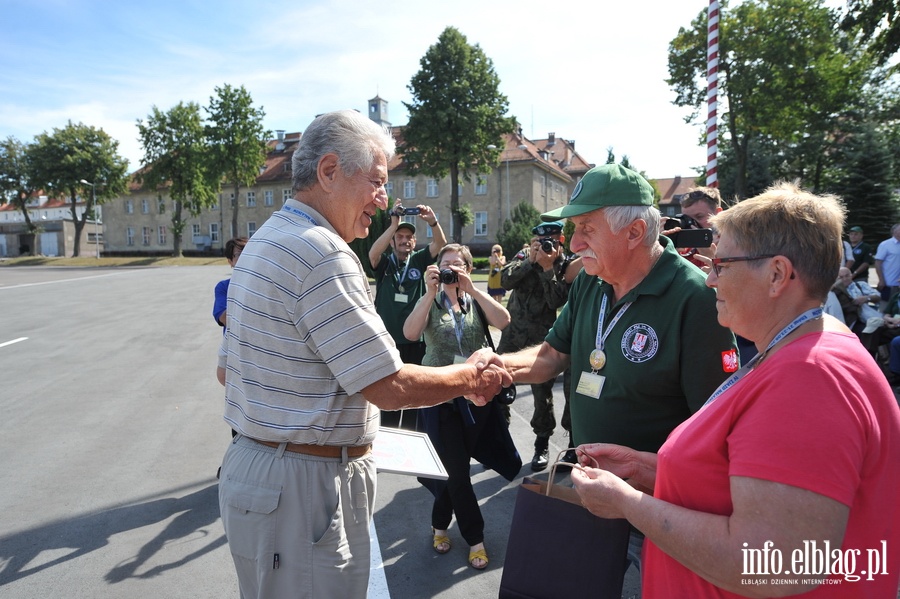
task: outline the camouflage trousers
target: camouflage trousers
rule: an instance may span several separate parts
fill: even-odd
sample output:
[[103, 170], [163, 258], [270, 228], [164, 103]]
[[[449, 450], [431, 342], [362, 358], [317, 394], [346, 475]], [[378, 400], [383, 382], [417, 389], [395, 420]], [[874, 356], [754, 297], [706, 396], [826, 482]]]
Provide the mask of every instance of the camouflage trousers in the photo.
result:
[[[552, 388], [555, 382], [555, 378], [540, 384], [531, 384], [534, 404], [534, 411], [530, 424], [536, 437], [548, 438], [553, 434], [556, 424], [554, 409]], [[564, 430], [571, 434], [571, 420], [568, 402], [569, 397], [570, 369], [564, 371], [563, 383], [564, 397], [565, 401], [561, 424]]]

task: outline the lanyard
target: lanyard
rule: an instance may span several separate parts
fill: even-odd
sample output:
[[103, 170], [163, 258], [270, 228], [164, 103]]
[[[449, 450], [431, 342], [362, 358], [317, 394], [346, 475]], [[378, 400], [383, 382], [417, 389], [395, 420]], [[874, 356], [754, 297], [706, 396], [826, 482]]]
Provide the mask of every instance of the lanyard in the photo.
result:
[[822, 317], [823, 312], [822, 308], [814, 308], [804, 312], [780, 331], [764, 350], [756, 355], [733, 375], [723, 382], [709, 398], [704, 405], [711, 403], [733, 386], [744, 376], [780, 341], [786, 337], [800, 326], [805, 323]]
[[398, 287], [403, 291], [402, 286], [405, 280], [411, 260], [411, 257], [407, 259], [404, 265], [403, 271], [401, 277], [399, 264], [397, 262], [395, 254], [391, 253], [390, 255], [390, 259], [392, 263], [395, 267], [394, 278], [397, 283]]
[[[460, 313], [458, 320], [449, 298], [445, 292], [442, 292], [442, 301], [454, 323], [454, 330], [459, 350], [461, 356], [467, 357], [462, 348], [461, 344], [463, 333], [465, 315]], [[468, 295], [464, 293], [464, 296], [458, 300], [461, 302], [466, 302]]]
[[606, 365], [606, 356], [604, 349], [606, 339], [618, 321], [628, 309], [634, 301], [625, 303], [604, 330], [604, 325], [608, 301], [608, 297], [604, 293], [598, 319], [597, 331], [595, 341], [595, 349], [590, 353], [589, 362], [592, 368], [592, 372], [595, 373]]
[[306, 220], [314, 226], [318, 226], [316, 221], [309, 215], [303, 211], [292, 206], [285, 204], [282, 209], [287, 212], [300, 216]]

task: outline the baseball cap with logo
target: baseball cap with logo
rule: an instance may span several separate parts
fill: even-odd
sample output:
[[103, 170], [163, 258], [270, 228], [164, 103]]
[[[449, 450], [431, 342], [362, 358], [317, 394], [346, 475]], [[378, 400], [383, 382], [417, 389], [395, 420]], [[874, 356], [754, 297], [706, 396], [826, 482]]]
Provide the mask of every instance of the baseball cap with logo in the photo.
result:
[[536, 235], [543, 236], [553, 235], [562, 233], [563, 223], [560, 221], [555, 221], [553, 222], [543, 223], [532, 228], [531, 232]]
[[541, 215], [543, 221], [553, 221], [587, 213], [600, 208], [626, 205], [653, 206], [653, 190], [645, 178], [637, 172], [616, 164], [606, 164], [594, 168], [587, 172], [577, 185], [567, 205]]
[[403, 221], [398, 224], [397, 229], [405, 228], [409, 229], [414, 235], [416, 232], [416, 228], [414, 224], [409, 222]]

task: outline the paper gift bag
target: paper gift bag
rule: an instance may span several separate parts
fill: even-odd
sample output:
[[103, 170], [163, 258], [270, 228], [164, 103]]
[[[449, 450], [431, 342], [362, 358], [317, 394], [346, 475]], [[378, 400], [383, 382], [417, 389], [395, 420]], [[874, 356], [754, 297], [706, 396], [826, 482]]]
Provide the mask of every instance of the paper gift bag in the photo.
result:
[[[626, 519], [613, 520], [596, 517], [583, 507], [574, 488], [560, 486], [526, 477], [518, 490], [509, 536], [499, 594], [500, 599], [620, 599], [627, 562], [626, 558], [630, 528]], [[551, 470], [550, 481], [554, 478]]]

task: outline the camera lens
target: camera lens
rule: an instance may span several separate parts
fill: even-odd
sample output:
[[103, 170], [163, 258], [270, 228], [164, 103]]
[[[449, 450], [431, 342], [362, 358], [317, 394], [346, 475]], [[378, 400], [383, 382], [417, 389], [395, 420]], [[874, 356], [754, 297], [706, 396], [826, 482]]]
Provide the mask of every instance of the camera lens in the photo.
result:
[[439, 279], [442, 284], [453, 284], [458, 282], [458, 274], [454, 271], [450, 269], [442, 269], [439, 273]]
[[552, 238], [545, 238], [540, 240], [541, 248], [545, 253], [549, 254], [553, 252], [555, 246], [554, 242]]

